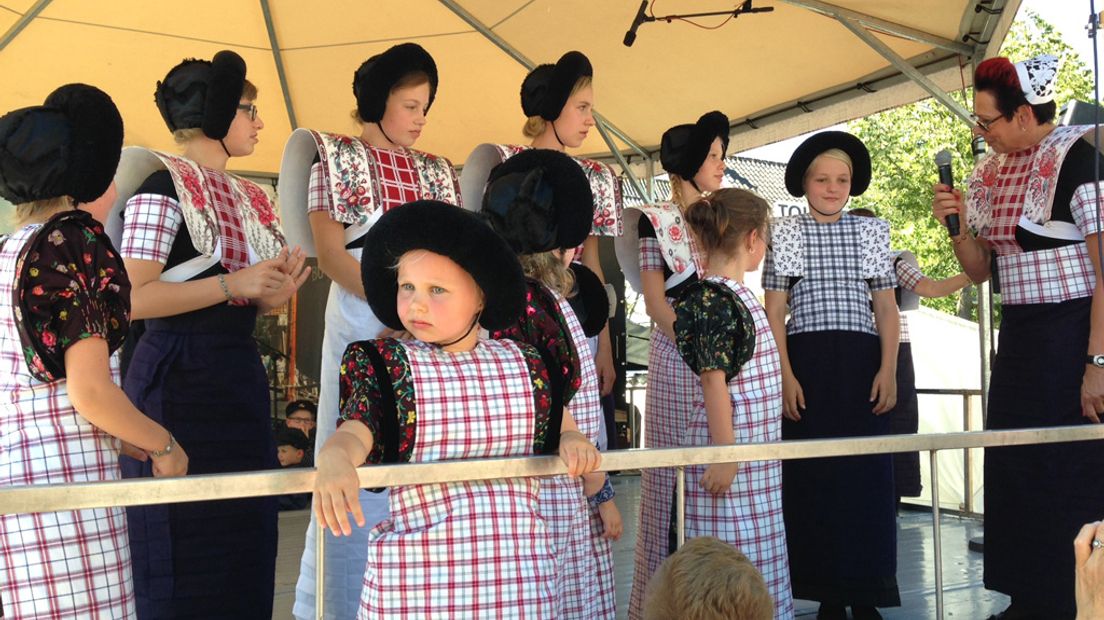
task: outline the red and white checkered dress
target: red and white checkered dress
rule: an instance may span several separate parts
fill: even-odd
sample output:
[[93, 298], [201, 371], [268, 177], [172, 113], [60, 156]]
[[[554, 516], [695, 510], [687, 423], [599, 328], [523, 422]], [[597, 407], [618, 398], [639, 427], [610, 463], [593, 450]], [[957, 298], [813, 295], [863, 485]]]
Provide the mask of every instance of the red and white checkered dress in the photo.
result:
[[[135, 616], [131, 562], [125, 514], [122, 508], [98, 508], [84, 510], [0, 516], [0, 614], [6, 619], [131, 618]], [[0, 487], [114, 480], [119, 478], [118, 441], [82, 418], [70, 404], [64, 379], [45, 383], [33, 377], [26, 363], [14, 315], [13, 303], [17, 256], [39, 226], [29, 226], [14, 233], [0, 248], [0, 389], [6, 396], [0, 402]]]
[[[359, 618], [554, 618], [553, 561], [545, 523], [538, 511], [539, 482], [535, 477], [423, 485], [393, 488], [390, 495], [390, 518], [372, 530]], [[533, 379], [521, 344], [508, 340], [482, 340], [472, 352], [447, 353], [435, 346], [416, 341], [403, 342], [416, 402], [416, 425], [410, 462], [533, 455], [536, 410]]]
[[[713, 536], [730, 544], [745, 554], [760, 571], [775, 602], [775, 619], [792, 618], [794, 614], [782, 504], [782, 465], [780, 461], [742, 462], [728, 494], [716, 496], [704, 490], [700, 484], [707, 466], [687, 466], [686, 471], [686, 537]], [[752, 291], [742, 284], [723, 278], [711, 277], [706, 280], [719, 283], [733, 290], [750, 312], [755, 324], [755, 346], [753, 356], [727, 384], [733, 408], [733, 426], [737, 444], [781, 441], [782, 376], [779, 354], [764, 309]], [[712, 446], [703, 394], [699, 390], [694, 397], [693, 408], [684, 440], [686, 446]]]
[[[681, 357], [674, 343], [660, 329], [652, 329], [648, 367], [649, 379], [645, 405], [645, 441], [648, 448], [678, 447], [682, 444], [694, 401], [700, 399], [700, 381]], [[629, 612], [629, 618], [643, 618], [644, 590], [652, 576], [669, 553], [669, 533], [676, 482], [676, 470], [672, 468], [652, 468], [641, 471], [641, 500]], [[662, 271], [664, 264], [662, 250], [657, 239], [645, 238], [640, 240], [640, 271]], [[696, 265], [699, 260], [691, 245], [691, 253]], [[674, 305], [674, 298], [667, 298], [669, 304]]]

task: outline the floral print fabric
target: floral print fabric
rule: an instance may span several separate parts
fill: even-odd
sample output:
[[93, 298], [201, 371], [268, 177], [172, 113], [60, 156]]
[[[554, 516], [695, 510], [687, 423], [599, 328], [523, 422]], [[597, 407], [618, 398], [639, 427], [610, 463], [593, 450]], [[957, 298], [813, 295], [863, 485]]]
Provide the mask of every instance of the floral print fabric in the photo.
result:
[[709, 370], [722, 370], [728, 383], [752, 357], [755, 351], [756, 328], [753, 317], [747, 307], [729, 287], [704, 279], [690, 285], [674, 306], [676, 317], [674, 325], [677, 347], [682, 358], [697, 376]]
[[120, 348], [128, 330], [130, 306], [130, 283], [121, 260], [100, 224], [85, 212], [72, 209], [55, 216], [45, 223], [25, 246], [16, 266], [19, 279], [15, 291], [16, 321], [26, 362], [34, 378], [49, 382], [65, 377], [64, 355], [67, 349], [78, 341], [92, 337], [104, 338], [111, 352]]

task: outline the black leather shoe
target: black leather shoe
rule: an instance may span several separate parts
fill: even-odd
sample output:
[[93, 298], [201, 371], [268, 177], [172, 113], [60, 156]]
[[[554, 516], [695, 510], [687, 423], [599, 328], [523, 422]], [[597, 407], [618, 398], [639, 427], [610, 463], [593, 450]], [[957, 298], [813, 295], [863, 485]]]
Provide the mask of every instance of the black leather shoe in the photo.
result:
[[882, 620], [882, 617], [875, 607], [871, 606], [851, 606], [852, 618], [855, 620]]
[[818, 609], [817, 620], [847, 620], [846, 606], [842, 605], [837, 605], [822, 603]]

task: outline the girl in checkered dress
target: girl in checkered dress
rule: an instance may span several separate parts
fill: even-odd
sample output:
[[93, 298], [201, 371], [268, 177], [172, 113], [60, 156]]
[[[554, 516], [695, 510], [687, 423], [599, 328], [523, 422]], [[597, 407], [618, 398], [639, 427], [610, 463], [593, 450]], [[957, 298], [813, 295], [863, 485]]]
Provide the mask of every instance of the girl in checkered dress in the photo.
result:
[[[272, 469], [278, 465], [271, 431], [268, 379], [252, 335], [258, 315], [286, 303], [308, 276], [301, 250], [288, 250], [274, 209], [260, 186], [225, 171], [229, 158], [252, 154], [263, 123], [257, 113], [255, 88], [245, 79], [246, 67], [239, 55], [223, 50], [211, 60], [187, 60], [174, 67], [156, 89], [155, 100], [166, 123], [184, 149], [183, 157], [134, 147], [125, 150], [117, 179], [120, 193], [107, 229], [121, 242], [120, 251], [132, 280], [134, 317], [144, 319], [144, 331], [134, 348], [122, 382], [129, 397], [146, 415], [168, 427], [191, 451], [193, 472], [202, 474]], [[277, 498], [271, 497], [128, 508], [139, 617], [271, 618], [276, 550]], [[150, 476], [149, 464], [123, 458], [124, 477]]]
[[[602, 415], [597, 375], [584, 328], [567, 296], [574, 291], [577, 273], [593, 276], [582, 265], [570, 268], [573, 251], [590, 231], [593, 201], [586, 177], [571, 158], [554, 150], [536, 149], [521, 152], [496, 167], [490, 174], [481, 212], [518, 255], [527, 278], [527, 307], [519, 322], [492, 333], [492, 337], [513, 339], [535, 346], [550, 368], [560, 369], [553, 376], [554, 408], [566, 403], [581, 432], [597, 446]], [[582, 480], [561, 475], [541, 480], [540, 509], [544, 516], [555, 555], [558, 604], [556, 617], [566, 619], [614, 618], [616, 598], [610, 540], [619, 538], [622, 527], [620, 514], [612, 500], [614, 492], [605, 473], [593, 473]], [[598, 330], [608, 317], [606, 296], [599, 283], [595, 290], [602, 309], [589, 314], [598, 318]], [[591, 533], [590, 510], [597, 511], [602, 529]]]
[[[375, 249], [362, 257], [364, 288], [373, 311], [389, 328], [409, 330], [414, 340], [379, 339], [350, 343], [342, 362], [341, 403], [342, 423], [319, 452], [314, 509], [320, 524], [338, 535], [352, 532], [346, 513], [351, 511], [359, 527], [366, 523], [357, 498], [356, 466], [369, 462], [418, 462], [541, 454], [558, 450], [573, 477], [595, 470], [601, 457], [556, 398], [549, 369], [535, 348], [515, 341], [482, 339], [478, 326], [499, 330], [517, 321], [525, 306], [525, 286], [520, 266], [509, 247], [478, 216], [435, 201], [419, 201], [384, 214], [365, 239]], [[525, 478], [396, 487], [390, 494], [390, 518], [372, 528], [359, 618], [556, 617], [553, 551], [538, 503], [540, 479]]]
[[[936, 185], [932, 211], [939, 220], [958, 213], [962, 221], [959, 234], [952, 238], [955, 255], [973, 281], [994, 280], [994, 291], [1000, 291], [1002, 312], [998, 350], [992, 371], [986, 426], [995, 430], [1099, 423], [1104, 407], [1104, 323], [1100, 316], [1102, 280], [1098, 241], [1101, 230], [1099, 179], [1104, 173], [1095, 160], [1092, 126], [1056, 126], [1054, 93], [1059, 59], [1049, 55], [1014, 63], [1005, 58], [988, 59], [977, 67], [974, 82], [975, 135], [982, 136], [993, 151], [978, 163], [963, 190]], [[1001, 618], [1074, 618], [1074, 570], [1068, 544], [1082, 523], [1097, 519], [1104, 510], [1104, 447], [1100, 441], [985, 449], [985, 586], [1011, 596], [1011, 605]]]
[[[645, 446], [651, 448], [681, 446], [691, 413], [691, 405], [700, 389], [699, 380], [679, 355], [674, 342], [674, 301], [685, 288], [699, 279], [700, 257], [685, 227], [683, 211], [703, 194], [719, 189], [724, 177], [724, 159], [729, 137], [728, 119], [719, 112], [710, 112], [699, 118], [696, 123], [675, 126], [664, 133], [661, 143], [661, 163], [671, 178], [672, 196], [670, 202], [626, 209], [625, 235], [616, 242], [617, 257], [627, 280], [634, 290], [643, 293], [647, 311], [653, 322], [648, 365], [649, 380], [645, 406]], [[665, 557], [675, 550], [677, 527], [675, 520], [675, 469], [650, 469], [641, 472], [641, 502], [629, 613], [630, 618], [641, 619], [645, 586]]]
[[[119, 479], [119, 451], [151, 463], [155, 476], [173, 476], [186, 474], [187, 457], [165, 428], [142, 415], [118, 388], [116, 356], [129, 325], [130, 283], [122, 263], [100, 223], [116, 194], [112, 181], [124, 136], [120, 114], [108, 95], [90, 86], [72, 83], [53, 92], [42, 106], [26, 108], [0, 117], [0, 195], [16, 205], [17, 231], [0, 241], [0, 380], [6, 397], [0, 409], [0, 486], [83, 483]], [[0, 617], [16, 619], [135, 618], [135, 608], [125, 510], [109, 507], [58, 512], [0, 515]]]
[[[448, 159], [412, 149], [425, 125], [437, 91], [438, 72], [431, 54], [417, 44], [404, 42], [368, 59], [355, 72], [353, 82], [360, 136], [349, 136], [304, 129], [295, 130], [285, 148], [278, 188], [288, 239], [318, 258], [320, 268], [331, 281], [325, 312], [319, 403], [319, 430], [314, 447], [319, 448], [337, 428], [339, 375], [342, 355], [350, 342], [394, 334], [381, 323], [366, 302], [359, 271], [364, 236], [379, 216], [391, 209], [419, 199], [435, 199], [459, 206], [458, 178]], [[329, 537], [325, 546], [325, 615], [332, 619], [352, 618], [358, 606], [369, 528], [359, 528], [350, 537]], [[315, 619], [316, 523], [313, 519], [308, 526], [292, 614], [301, 619]], [[387, 518], [388, 490], [362, 491], [360, 503], [370, 526]]]
[[[849, 197], [863, 193], [870, 181], [870, 158], [862, 142], [845, 132], [823, 132], [810, 137], [796, 149], [786, 169], [786, 188], [795, 196], [808, 195], [810, 213], [775, 219], [762, 274], [766, 311], [779, 350], [783, 384], [783, 439], [805, 439], [888, 434], [889, 418], [884, 415], [895, 406], [899, 318], [893, 290], [896, 284], [889, 248], [888, 223], [843, 212]], [[818, 618], [845, 618], [848, 604], [855, 619], [880, 618], [877, 607], [900, 605], [896, 576], [896, 528], [892, 458], [891, 454], [853, 457], [792, 460], [783, 462], [783, 497], [793, 596], [821, 602]]]
[[[694, 403], [683, 445], [699, 446], [778, 441], [781, 437], [782, 377], [777, 348], [761, 303], [743, 282], [744, 272], [757, 270], [766, 251], [770, 208], [763, 199], [743, 189], [722, 189], [690, 206], [685, 219], [708, 266], [707, 277], [689, 286], [676, 304], [674, 328], [679, 354], [701, 381], [702, 389]], [[780, 460], [743, 463], [724, 463], [686, 468], [686, 537], [711, 536], [721, 539], [746, 555], [762, 574], [773, 599], [776, 619], [794, 618], [782, 508]]]

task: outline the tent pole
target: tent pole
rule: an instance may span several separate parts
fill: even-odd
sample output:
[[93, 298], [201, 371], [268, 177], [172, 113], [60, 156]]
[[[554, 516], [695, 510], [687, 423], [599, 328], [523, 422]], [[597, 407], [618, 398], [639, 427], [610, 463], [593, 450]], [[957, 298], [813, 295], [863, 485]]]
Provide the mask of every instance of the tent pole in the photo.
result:
[[975, 49], [963, 43], [947, 39], [893, 22], [855, 11], [840, 7], [818, 0], [780, 0], [783, 2], [843, 21], [848, 20], [853, 21], [863, 27], [907, 40], [925, 44], [961, 55], [969, 57], [975, 55]]
[[[537, 64], [503, 39], [488, 26], [479, 20], [455, 0], [439, 0], [442, 4], [489, 41], [493, 43], [508, 55], [528, 70], [532, 70]], [[594, 115], [601, 133], [603, 124], [606, 129], [614, 134], [624, 143], [643, 157], [647, 158], [648, 154], [641, 145], [619, 129], [603, 116], [595, 112]], [[616, 155], [617, 151], [611, 141], [607, 139], [606, 141], [620, 163], [621, 158]]]
[[6, 48], [23, 30], [35, 18], [50, 4], [52, 0], [39, 0], [16, 21], [0, 39], [0, 51]]
[[269, 0], [259, 0], [263, 14], [268, 37], [289, 121], [292, 130], [298, 129], [298, 125], [290, 93], [285, 69], [282, 59], [282, 55], [275, 31]]
[[837, 17], [838, 21], [910, 79], [965, 122], [972, 126], [974, 122], [973, 115], [939, 87], [920, 71], [854, 20], [842, 17]]
[[608, 147], [611, 153], [621, 168], [623, 173], [636, 193], [643, 197], [647, 196], [641, 183], [632, 170], [617, 146], [605, 125], [605, 121], [596, 118], [596, 126], [601, 136]]

